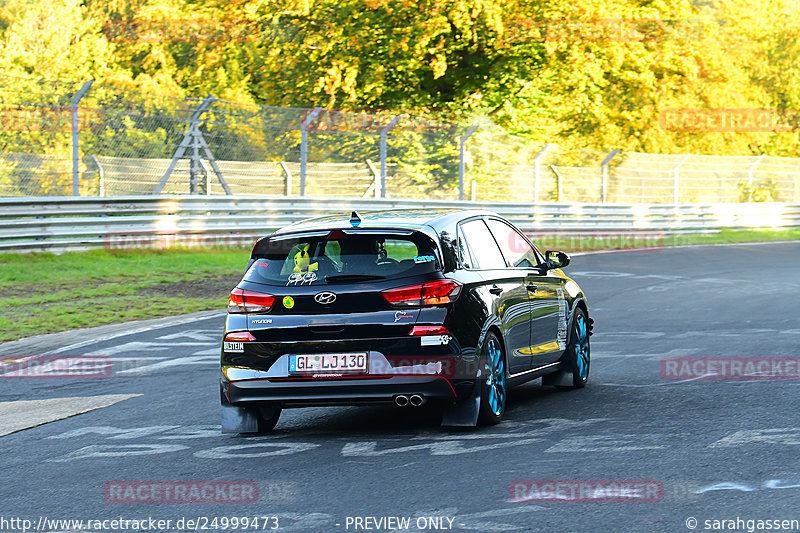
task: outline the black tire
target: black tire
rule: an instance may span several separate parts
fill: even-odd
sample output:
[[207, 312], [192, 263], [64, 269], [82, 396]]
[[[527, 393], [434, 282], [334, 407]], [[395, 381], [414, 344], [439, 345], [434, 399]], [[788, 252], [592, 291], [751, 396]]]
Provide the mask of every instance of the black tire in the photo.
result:
[[495, 425], [500, 422], [505, 412], [507, 396], [507, 365], [502, 343], [494, 333], [490, 332], [487, 335], [481, 350], [481, 362], [483, 370], [480, 380], [481, 397], [478, 421], [480, 425]]
[[572, 324], [570, 339], [570, 343], [564, 353], [564, 360], [568, 369], [572, 372], [573, 381], [572, 386], [559, 386], [559, 388], [584, 388], [588, 381], [590, 366], [590, 353], [589, 330], [588, 318], [582, 309], [578, 307], [575, 312]]
[[278, 423], [282, 410], [280, 406], [265, 405], [257, 407], [256, 414], [258, 421], [258, 433], [267, 433], [273, 430]]

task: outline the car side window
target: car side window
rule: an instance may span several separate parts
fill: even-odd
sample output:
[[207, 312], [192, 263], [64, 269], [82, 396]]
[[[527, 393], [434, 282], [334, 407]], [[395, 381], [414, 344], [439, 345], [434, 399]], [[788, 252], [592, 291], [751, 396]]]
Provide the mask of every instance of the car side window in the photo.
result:
[[516, 230], [505, 222], [495, 219], [489, 219], [488, 224], [492, 233], [509, 265], [518, 268], [536, 268], [539, 264], [539, 260], [534, 250], [523, 236]]
[[483, 220], [479, 219], [475, 219], [461, 224], [460, 229], [470, 251], [474, 263], [472, 266], [479, 269], [498, 269], [507, 267], [506, 263], [495, 240]]
[[462, 227], [459, 224], [457, 231], [458, 235], [458, 239], [457, 250], [462, 267], [466, 269], [476, 268], [470, 254], [463, 231]]

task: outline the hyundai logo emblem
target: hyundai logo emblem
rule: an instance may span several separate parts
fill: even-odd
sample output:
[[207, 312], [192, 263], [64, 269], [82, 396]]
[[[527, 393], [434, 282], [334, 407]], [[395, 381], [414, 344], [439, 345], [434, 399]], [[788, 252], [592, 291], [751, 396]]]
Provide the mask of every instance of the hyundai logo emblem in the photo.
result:
[[320, 304], [324, 305], [333, 303], [337, 297], [334, 293], [330, 292], [320, 292], [314, 296], [315, 301]]

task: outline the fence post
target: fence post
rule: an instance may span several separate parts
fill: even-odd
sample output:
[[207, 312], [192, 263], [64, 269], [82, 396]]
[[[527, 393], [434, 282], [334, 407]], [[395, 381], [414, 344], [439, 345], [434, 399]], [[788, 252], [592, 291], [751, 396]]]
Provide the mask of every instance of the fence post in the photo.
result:
[[465, 164], [465, 145], [470, 136], [476, 131], [479, 125], [475, 124], [470, 127], [465, 134], [462, 135], [459, 142], [460, 146], [459, 167], [459, 200], [464, 200], [464, 186]]
[[80, 196], [79, 185], [80, 187], [79, 162], [79, 132], [78, 107], [81, 100], [87, 93], [93, 83], [93, 79], [85, 82], [79, 90], [73, 97], [71, 101], [71, 123], [72, 145], [72, 196]]
[[387, 142], [388, 132], [390, 131], [398, 124], [401, 119], [401, 116], [396, 116], [380, 131], [380, 197], [386, 197], [387, 158], [387, 148], [388, 140]]
[[367, 196], [371, 188], [374, 198], [378, 198], [382, 196], [382, 192], [378, 190], [381, 186], [381, 182], [380, 177], [378, 171], [375, 167], [374, 163], [370, 159], [366, 159], [365, 162], [368, 169], [372, 176], [372, 184], [367, 191]]
[[551, 149], [557, 145], [553, 143], [546, 143], [538, 153], [533, 157], [533, 200], [535, 204], [538, 201], [540, 180], [540, 159]]
[[562, 177], [554, 164], [550, 167], [556, 176], [556, 195], [557, 193], [556, 201], [560, 202], [562, 198], [562, 181], [563, 183]]
[[307, 131], [312, 122], [316, 119], [323, 110], [323, 108], [314, 108], [311, 112], [301, 124], [301, 143], [300, 166], [300, 196], [305, 196], [307, 156], [308, 148], [308, 135]]
[[756, 168], [761, 162], [765, 157], [765, 153], [756, 158], [756, 160], [748, 169], [748, 185], [752, 185], [753, 182], [754, 172]]
[[96, 155], [92, 154], [88, 156], [92, 161], [92, 163], [97, 170], [97, 194], [100, 196], [106, 196], [106, 179], [105, 172], [103, 169], [103, 167], [98, 160]]
[[211, 195], [211, 173], [203, 161], [199, 159], [199, 164], [203, 171], [205, 175], [205, 192], [206, 196]]
[[600, 197], [601, 203], [605, 203], [607, 199], [608, 183], [608, 165], [613, 158], [622, 151], [619, 149], [612, 149], [606, 157], [601, 164], [601, 184]]
[[97, 170], [98, 176], [98, 192], [99, 196], [104, 197], [105, 195], [105, 183], [104, 170], [102, 166], [96, 156], [93, 153], [90, 157]]
[[[200, 157], [200, 148], [201, 148], [198, 136], [194, 135], [191, 144], [190, 169], [190, 194], [194, 195], [199, 193], [199, 185], [198, 178], [204, 170], [204, 166]], [[192, 128], [196, 127], [193, 123]]]
[[690, 156], [689, 154], [683, 157], [680, 161], [673, 169], [673, 204], [680, 204], [680, 193], [679, 188], [680, 184], [679, 169], [686, 161]]
[[285, 196], [291, 196], [292, 190], [292, 175], [290, 170], [285, 162], [281, 161], [279, 164], [281, 168], [284, 179], [284, 192]]
[[193, 149], [190, 158], [190, 191], [193, 195], [196, 191], [196, 174], [198, 167], [202, 168], [199, 164], [200, 159], [199, 148], [203, 149], [222, 186], [227, 194], [231, 193], [217, 166], [209, 149], [202, 137], [202, 133], [199, 128], [200, 118], [213, 104], [217, 99], [210, 94], [201, 103], [190, 116], [189, 125], [183, 139], [174, 154], [165, 172], [154, 190], [153, 195], [160, 194], [175, 168], [188, 149]]

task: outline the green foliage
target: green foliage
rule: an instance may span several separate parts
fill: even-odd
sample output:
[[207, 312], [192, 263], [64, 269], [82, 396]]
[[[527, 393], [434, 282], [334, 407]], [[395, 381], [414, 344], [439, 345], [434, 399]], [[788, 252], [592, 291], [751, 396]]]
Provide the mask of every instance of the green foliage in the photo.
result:
[[[657, 2], [621, 0], [422, 0], [236, 0], [9, 0], [0, 5], [0, 72], [9, 86], [0, 88], [0, 104], [35, 94], [33, 79], [86, 80], [141, 91], [148, 97], [129, 98], [98, 89], [86, 106], [124, 105], [125, 115], [96, 117], [84, 153], [141, 157], [169, 157], [183, 134], [188, 109], [182, 108], [183, 97], [204, 98], [208, 93], [240, 105], [217, 104], [208, 114], [204, 129], [219, 159], [298, 161], [298, 123], [279, 116], [281, 106], [434, 117], [464, 125], [487, 119], [507, 132], [523, 136], [530, 147], [555, 142], [578, 161], [585, 147], [668, 153], [800, 155], [796, 134], [800, 96], [800, 19], [795, 0], [775, 0], [754, 4], [748, 0], [661, 0]], [[389, 155], [403, 179], [437, 188], [451, 187], [456, 180], [457, 130], [430, 135], [394, 130]], [[737, 109], [776, 109], [790, 124], [786, 131], [737, 132], [674, 130], [662, 119], [672, 109]], [[377, 136], [351, 136], [315, 131], [308, 160], [355, 161], [377, 158]], [[19, 146], [38, 147], [46, 156], [63, 152], [65, 135], [33, 131], [0, 133], [2, 152], [14, 152]], [[499, 158], [508, 164], [530, 156], [502, 146]], [[476, 158], [474, 169], [491, 168], [493, 162]], [[46, 105], [66, 105], [75, 88], [64, 88], [65, 100]], [[0, 166], [0, 182], [14, 171]]]
[[103, 34], [98, 20], [90, 16], [80, 0], [8, 0], [0, 4], [0, 75], [20, 75], [51, 79], [84, 79], [108, 75], [113, 69], [113, 50]]
[[773, 178], [764, 182], [756, 183], [741, 182], [737, 184], [740, 191], [740, 197], [739, 201], [744, 202], [766, 202], [779, 201], [776, 193], [777, 183]]

